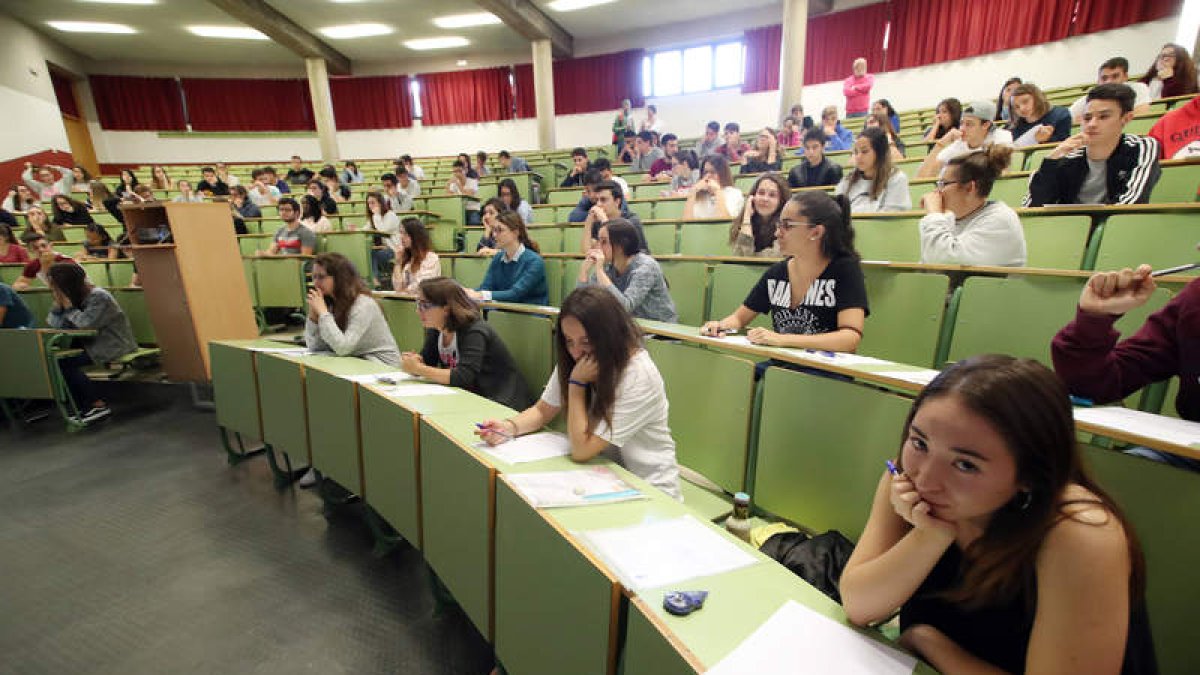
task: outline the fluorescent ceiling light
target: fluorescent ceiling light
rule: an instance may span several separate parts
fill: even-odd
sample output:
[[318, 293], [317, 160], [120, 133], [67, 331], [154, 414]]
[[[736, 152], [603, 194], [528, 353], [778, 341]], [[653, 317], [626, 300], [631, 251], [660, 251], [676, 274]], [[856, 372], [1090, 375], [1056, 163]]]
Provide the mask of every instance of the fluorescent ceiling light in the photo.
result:
[[328, 27], [319, 29], [319, 32], [327, 37], [335, 39], [348, 39], [384, 35], [394, 32], [392, 27], [384, 24], [376, 23], [361, 23]]
[[268, 36], [255, 29], [247, 27], [225, 26], [188, 26], [187, 30], [193, 34], [201, 37], [255, 40], [270, 40]]
[[461, 67], [466, 66], [469, 62], [465, 59], [458, 59], [456, 62], [456, 66]]
[[128, 25], [109, 23], [77, 21], [48, 21], [47, 24], [53, 28], [66, 32], [91, 33], [124, 34], [133, 34], [138, 31]]
[[458, 36], [447, 36], [441, 37], [407, 40], [402, 43], [411, 50], [431, 50], [466, 46], [470, 44], [468, 39]]
[[547, 5], [550, 9], [561, 12], [567, 12], [615, 2], [617, 0], [555, 0]]
[[80, 0], [83, 2], [97, 4], [137, 5], [152, 5], [157, 4], [157, 0]]
[[445, 29], [454, 29], [488, 25], [501, 24], [501, 19], [492, 13], [486, 12], [474, 13], [454, 15], [433, 18], [433, 22], [437, 27]]

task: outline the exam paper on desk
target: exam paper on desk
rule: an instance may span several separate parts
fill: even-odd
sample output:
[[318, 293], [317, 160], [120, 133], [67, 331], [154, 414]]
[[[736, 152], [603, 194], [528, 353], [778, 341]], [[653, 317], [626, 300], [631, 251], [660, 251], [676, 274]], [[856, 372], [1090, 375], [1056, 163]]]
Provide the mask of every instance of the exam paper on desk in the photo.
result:
[[495, 446], [491, 446], [484, 442], [477, 443], [477, 447], [505, 462], [516, 464], [530, 462], [570, 454], [570, 441], [566, 435], [554, 432], [539, 432], [517, 437]]
[[286, 346], [282, 347], [254, 346], [246, 348], [252, 351], [267, 353], [287, 354], [300, 355], [310, 353], [306, 347], [290, 347]]
[[1073, 412], [1075, 420], [1110, 428], [1117, 429], [1149, 438], [1163, 440], [1177, 445], [1189, 447], [1200, 445], [1200, 423], [1125, 408], [1118, 406], [1105, 406], [1092, 408], [1076, 407]]
[[536, 507], [542, 508], [595, 505], [646, 498], [643, 494], [628, 484], [607, 466], [596, 466], [564, 471], [533, 473], [510, 473], [505, 476], [522, 495]]
[[873, 639], [853, 629], [792, 600], [788, 601], [737, 647], [706, 672], [710, 675], [799, 675], [803, 673], [825, 673], [843, 675], [906, 675], [912, 673], [917, 660], [908, 654]]
[[401, 384], [393, 386], [386, 386], [382, 388], [386, 396], [393, 397], [431, 396], [440, 395], [450, 395], [461, 392], [462, 390], [452, 387], [435, 384], [421, 383], [414, 383], [410, 384]]
[[413, 375], [401, 371], [363, 374], [346, 376], [346, 379], [361, 384], [387, 384], [384, 380], [390, 380], [394, 382], [400, 382], [414, 379]]
[[661, 587], [700, 577], [718, 574], [755, 563], [757, 559], [750, 553], [690, 515], [645, 523], [633, 526], [599, 530], [586, 531], [581, 534], [599, 555], [612, 565], [614, 571], [629, 588], [637, 590]]

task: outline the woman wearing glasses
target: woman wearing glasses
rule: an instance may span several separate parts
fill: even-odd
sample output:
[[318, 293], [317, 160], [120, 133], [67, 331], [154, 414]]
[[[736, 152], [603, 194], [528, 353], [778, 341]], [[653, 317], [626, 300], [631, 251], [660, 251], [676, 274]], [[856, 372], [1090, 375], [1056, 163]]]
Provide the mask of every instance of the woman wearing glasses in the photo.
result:
[[444, 277], [437, 277], [419, 282], [417, 310], [425, 330], [425, 340], [420, 353], [406, 352], [402, 355], [402, 367], [405, 372], [440, 384], [459, 387], [515, 409], [525, 409], [532, 401], [527, 384], [517, 369], [514, 359], [496, 332], [482, 317], [478, 307], [455, 280]]
[[740, 330], [762, 313], [770, 312], [774, 330], [759, 327], [751, 328], [746, 335], [751, 342], [767, 346], [801, 348], [838, 352], [854, 352], [861, 341], [868, 305], [864, 279], [854, 247], [849, 205], [844, 195], [833, 197], [821, 192], [803, 192], [792, 197], [781, 212], [776, 229], [776, 237], [785, 259], [767, 269], [740, 307], [720, 321], [708, 321], [701, 329], [701, 334], [715, 337]]
[[942, 179], [936, 181], [936, 188], [921, 199], [926, 212], [920, 223], [921, 263], [1003, 266], [1024, 266], [1026, 262], [1026, 246], [1021, 223], [1014, 210], [1002, 202], [987, 199], [997, 178], [1007, 169], [1012, 153], [1010, 146], [992, 144], [984, 150], [958, 156], [947, 163]]
[[392, 366], [399, 366], [401, 361], [399, 350], [377, 302], [351, 262], [340, 253], [322, 253], [315, 258], [312, 270], [312, 284], [307, 297], [309, 309], [305, 330], [305, 342], [308, 349], [315, 352], [331, 352], [339, 356], [352, 356]]

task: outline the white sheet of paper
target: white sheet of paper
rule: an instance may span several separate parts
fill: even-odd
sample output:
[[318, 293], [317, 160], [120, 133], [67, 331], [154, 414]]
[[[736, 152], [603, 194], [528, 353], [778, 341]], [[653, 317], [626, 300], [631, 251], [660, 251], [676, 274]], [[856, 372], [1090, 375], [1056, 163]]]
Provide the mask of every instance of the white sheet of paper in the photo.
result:
[[929, 369], [923, 370], [875, 370], [871, 373], [922, 385], [927, 385], [940, 374], [940, 371]]
[[553, 457], [568, 455], [570, 451], [570, 441], [566, 435], [554, 432], [539, 432], [517, 437], [495, 446], [490, 446], [483, 442], [476, 445], [486, 452], [506, 462], [515, 464], [536, 461]]
[[812, 351], [800, 349], [789, 349], [788, 351], [801, 357], [816, 360], [821, 362], [846, 366], [871, 365], [887, 364], [888, 362], [877, 358], [850, 353]]
[[789, 600], [734, 650], [707, 671], [708, 675], [798, 675], [802, 673], [835, 673], [841, 675], [896, 675], [912, 673], [916, 663], [915, 658], [901, 651], [874, 640], [793, 600]]
[[296, 347], [282, 346], [278, 347], [256, 346], [247, 348], [253, 351], [267, 353], [274, 353], [300, 355], [308, 353], [307, 347]]
[[712, 338], [716, 343], [723, 344], [734, 345], [747, 347], [748, 346], [756, 346], [744, 335], [728, 335], [720, 338]]
[[389, 386], [383, 387], [384, 393], [390, 397], [434, 396], [437, 395], [449, 395], [459, 393], [461, 390], [457, 388], [435, 384], [423, 383], [407, 383], [394, 386]]
[[646, 523], [628, 527], [588, 531], [583, 533], [591, 548], [612, 565], [614, 571], [628, 587], [637, 590], [672, 585], [694, 578], [718, 574], [755, 563], [755, 557], [689, 515], [677, 518]]
[[1073, 410], [1075, 420], [1110, 428], [1122, 430], [1150, 438], [1159, 439], [1182, 446], [1191, 446], [1200, 444], [1200, 423], [1114, 406], [1089, 408], [1078, 407]]
[[645, 498], [643, 494], [628, 484], [608, 467], [597, 466], [573, 470], [537, 473], [507, 474], [508, 478], [522, 495], [538, 508], [596, 505]]
[[413, 376], [402, 371], [396, 371], [392, 372], [386, 372], [365, 374], [346, 376], [346, 379], [361, 384], [374, 384], [387, 385], [379, 380], [383, 379], [396, 382], [400, 382], [414, 379]]

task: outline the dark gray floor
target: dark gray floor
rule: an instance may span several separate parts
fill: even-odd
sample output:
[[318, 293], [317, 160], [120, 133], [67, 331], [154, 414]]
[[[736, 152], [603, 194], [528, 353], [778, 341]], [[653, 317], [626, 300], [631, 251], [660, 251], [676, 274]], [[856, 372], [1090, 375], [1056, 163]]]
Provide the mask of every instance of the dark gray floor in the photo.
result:
[[490, 648], [457, 608], [435, 617], [428, 573], [420, 553], [407, 546], [383, 559], [371, 557], [371, 536], [351, 506], [325, 516], [318, 496], [302, 490], [276, 491], [262, 457], [230, 469], [220, 449], [213, 414], [193, 409], [183, 387], [125, 384], [104, 390], [116, 410], [113, 418], [79, 434], [66, 434], [56, 415], [21, 431], [0, 426], [0, 673], [487, 673], [491, 665]]

